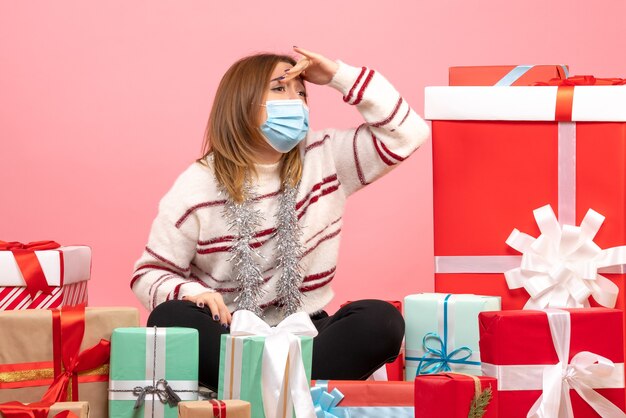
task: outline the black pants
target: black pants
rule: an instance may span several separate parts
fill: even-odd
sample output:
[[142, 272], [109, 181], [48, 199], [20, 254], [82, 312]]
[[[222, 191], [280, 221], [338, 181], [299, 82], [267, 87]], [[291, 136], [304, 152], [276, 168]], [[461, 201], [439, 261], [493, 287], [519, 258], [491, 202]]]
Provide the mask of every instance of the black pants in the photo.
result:
[[[312, 379], [363, 380], [385, 363], [395, 360], [399, 352], [404, 333], [404, 321], [397, 309], [387, 302], [376, 300], [362, 300], [347, 304], [330, 317], [324, 311], [311, 317], [318, 331], [318, 335], [314, 338], [312, 366]], [[147, 325], [163, 327], [185, 327], [194, 328], [199, 331], [200, 354], [199, 377], [200, 383], [214, 390], [217, 390], [219, 370], [220, 336], [229, 331], [212, 319], [208, 308], [199, 308], [190, 301], [171, 300], [158, 305], [150, 314]]]

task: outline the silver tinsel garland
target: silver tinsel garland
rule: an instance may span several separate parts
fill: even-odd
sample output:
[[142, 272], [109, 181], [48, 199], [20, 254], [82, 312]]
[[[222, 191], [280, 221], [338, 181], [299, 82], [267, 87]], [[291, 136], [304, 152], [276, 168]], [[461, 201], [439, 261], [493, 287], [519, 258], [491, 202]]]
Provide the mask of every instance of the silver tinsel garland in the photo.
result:
[[236, 203], [231, 198], [227, 199], [224, 210], [224, 214], [230, 229], [235, 231], [235, 238], [230, 250], [234, 276], [240, 292], [235, 300], [238, 304], [238, 309], [243, 309], [251, 311], [258, 315], [262, 313], [258, 303], [264, 292], [262, 287], [264, 283], [259, 264], [255, 259], [260, 256], [251, 246], [256, 232], [262, 221], [262, 216], [259, 210], [253, 208], [253, 203], [255, 195], [247, 181], [244, 188], [245, 200], [241, 203]]
[[302, 293], [299, 288], [302, 281], [303, 272], [299, 264], [303, 251], [300, 238], [302, 234], [300, 227], [296, 210], [297, 194], [297, 189], [285, 183], [279, 203], [279, 207], [276, 216], [277, 224], [275, 237], [278, 255], [277, 260], [277, 268], [282, 270], [277, 286], [277, 291], [281, 307], [286, 316], [299, 311], [302, 301]]
[[[245, 199], [242, 203], [236, 203], [230, 198], [226, 200], [224, 215], [229, 225], [229, 229], [235, 231], [235, 238], [230, 250], [233, 267], [233, 274], [238, 285], [239, 294], [235, 300], [239, 309], [249, 310], [260, 316], [262, 312], [259, 303], [264, 293], [263, 286], [264, 282], [258, 260], [261, 256], [252, 246], [255, 241], [255, 232], [263, 221], [262, 213], [257, 209], [253, 209], [256, 195], [247, 181], [244, 189]], [[297, 312], [300, 308], [302, 301], [302, 294], [299, 288], [303, 274], [299, 262], [303, 254], [302, 245], [300, 241], [301, 233], [296, 210], [297, 188], [285, 184], [279, 199], [279, 205], [276, 215], [276, 232], [277, 270], [281, 270], [281, 275], [277, 284], [277, 291], [278, 301], [285, 316]]]

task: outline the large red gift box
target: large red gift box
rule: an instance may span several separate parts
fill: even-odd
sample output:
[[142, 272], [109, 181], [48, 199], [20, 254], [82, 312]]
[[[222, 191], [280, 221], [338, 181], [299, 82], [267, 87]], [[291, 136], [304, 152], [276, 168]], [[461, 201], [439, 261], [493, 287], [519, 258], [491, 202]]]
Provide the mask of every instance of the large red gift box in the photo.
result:
[[88, 303], [87, 284], [90, 278], [91, 262], [91, 249], [86, 246], [62, 246], [52, 241], [40, 241], [27, 244], [0, 241], [0, 310], [43, 309], [56, 308], [64, 306], [74, 306]]
[[[566, 406], [562, 393], [569, 394], [575, 417], [610, 417], [623, 416], [617, 409], [624, 411], [624, 368], [622, 311], [603, 308], [584, 308], [578, 309], [537, 311], [529, 310], [484, 312], [479, 315], [480, 346], [483, 374], [497, 377], [499, 416], [509, 418], [524, 418], [541, 395], [546, 399], [547, 393], [543, 382], [552, 382], [550, 387], [556, 396], [557, 405]], [[582, 388], [583, 393], [602, 396], [615, 405], [598, 415], [574, 388]], [[562, 416], [548, 411], [544, 416]]]
[[[524, 289], [509, 290], [503, 272], [520, 266], [520, 254], [505, 243], [514, 227], [537, 238], [540, 232], [533, 216], [533, 210], [548, 204], [557, 211], [560, 224], [579, 225], [589, 208], [607, 217], [594, 242], [603, 249], [626, 245], [626, 87], [622, 86], [602, 86], [464, 87], [427, 87], [425, 116], [432, 120], [434, 197], [435, 291], [443, 293], [469, 293], [502, 296], [502, 309], [521, 309], [530, 297]], [[616, 308], [625, 309], [624, 274], [603, 274], [618, 285], [620, 292]], [[620, 273], [624, 267], [619, 265], [606, 271]]]
[[477, 396], [486, 396], [485, 392], [489, 387], [492, 394], [481, 418], [498, 418], [497, 382], [495, 378], [486, 376], [477, 376], [455, 373], [441, 373], [443, 374], [422, 375], [415, 377], [415, 416], [433, 418], [467, 418], [472, 404]]
[[554, 78], [567, 78], [568, 74], [568, 68], [564, 65], [520, 65], [516, 66], [510, 65], [498, 66], [457, 66], [449, 68], [449, 86], [491, 86], [498, 85], [527, 86], [537, 82], [546, 82]]

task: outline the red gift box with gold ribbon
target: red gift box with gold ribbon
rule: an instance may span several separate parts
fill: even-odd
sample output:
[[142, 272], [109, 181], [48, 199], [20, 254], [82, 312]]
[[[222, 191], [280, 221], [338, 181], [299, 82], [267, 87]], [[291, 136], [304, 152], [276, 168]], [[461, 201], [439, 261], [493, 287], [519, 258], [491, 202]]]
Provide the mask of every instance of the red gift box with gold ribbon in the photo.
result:
[[0, 402], [18, 401], [23, 402], [41, 402], [50, 403], [66, 401], [88, 401], [92, 407], [91, 416], [95, 418], [105, 418], [107, 414], [108, 390], [109, 342], [113, 328], [138, 326], [139, 316], [136, 308], [86, 308], [78, 306], [47, 310], [6, 311], [0, 312], [0, 327], [2, 334], [0, 341]]
[[[446, 293], [470, 293], [501, 296], [503, 309], [520, 309], [529, 301], [529, 292], [523, 288], [509, 289], [503, 273], [521, 266], [521, 254], [505, 242], [515, 228], [536, 238], [541, 233], [532, 211], [549, 204], [556, 211], [559, 224], [579, 227], [590, 208], [604, 216], [604, 222], [592, 241], [603, 249], [626, 246], [626, 105], [626, 88], [622, 79], [600, 79], [584, 76], [524, 87], [426, 87], [425, 116], [432, 121], [433, 148], [435, 291]], [[605, 276], [619, 288], [615, 307], [625, 309], [626, 303], [624, 264], [617, 264], [597, 271], [597, 276]], [[593, 306], [603, 296], [591, 288], [589, 293], [570, 295], [583, 306], [588, 302]], [[553, 286], [559, 285], [559, 277], [549, 276]]]
[[0, 310], [37, 309], [57, 308], [63, 306], [73, 306], [87, 303], [87, 283], [90, 278], [91, 260], [91, 249], [86, 246], [62, 246], [53, 241], [41, 241], [26, 243], [0, 241]]

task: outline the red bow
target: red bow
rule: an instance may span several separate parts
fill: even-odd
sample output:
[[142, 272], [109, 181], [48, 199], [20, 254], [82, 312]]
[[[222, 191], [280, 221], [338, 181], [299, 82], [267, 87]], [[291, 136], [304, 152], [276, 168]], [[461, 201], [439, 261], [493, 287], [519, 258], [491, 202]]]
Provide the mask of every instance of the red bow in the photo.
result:
[[[83, 339], [85, 326], [85, 306], [82, 304], [74, 307], [63, 307], [60, 311], [56, 309], [52, 310], [53, 320], [53, 328], [54, 381], [43, 396], [42, 401], [51, 403], [65, 401], [70, 396], [72, 401], [78, 401], [78, 373], [96, 368], [108, 362], [110, 355], [110, 342], [101, 338], [99, 343], [92, 347], [80, 352], [80, 346]], [[72, 390], [69, 394], [68, 389]]]
[[[4, 416], [6, 418], [47, 418], [50, 408], [52, 404], [44, 402], [40, 402], [28, 404], [24, 404], [16, 401], [0, 404], [0, 411]], [[78, 418], [78, 416], [69, 410], [65, 410], [56, 414], [53, 418]]]
[[25, 244], [18, 242], [8, 242], [0, 241], [0, 250], [11, 251], [13, 254], [23, 277], [26, 283], [26, 288], [33, 300], [38, 291], [48, 295], [52, 293], [53, 287], [48, 286], [43, 270], [35, 253], [36, 250], [47, 250], [59, 248], [61, 245], [53, 241], [38, 241]]
[[565, 79], [555, 78], [551, 79], [547, 82], [538, 82], [533, 84], [536, 86], [558, 86], [557, 95], [557, 101], [555, 111], [555, 121], [571, 121], [572, 117], [573, 99], [575, 86], [622, 85], [626, 85], [626, 79], [616, 78], [599, 78], [589, 75], [582, 76], [573, 76]]

